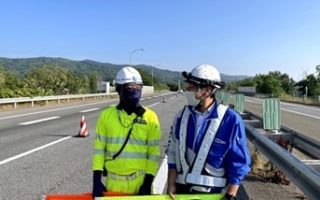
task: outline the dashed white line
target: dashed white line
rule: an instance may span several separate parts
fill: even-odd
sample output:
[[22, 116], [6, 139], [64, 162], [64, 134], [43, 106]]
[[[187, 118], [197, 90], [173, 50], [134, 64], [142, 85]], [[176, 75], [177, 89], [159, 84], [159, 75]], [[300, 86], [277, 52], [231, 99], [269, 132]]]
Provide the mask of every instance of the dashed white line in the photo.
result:
[[99, 108], [91, 108], [93, 109], [89, 109], [85, 110], [79, 112], [81, 113], [85, 113], [97, 110], [101, 109]]
[[51, 120], [61, 118], [58, 116], [52, 116], [54, 117], [45, 118], [31, 121], [19, 123], [21, 125], [28, 125], [42, 122]]
[[[23, 114], [17, 115], [8, 116], [4, 117], [1, 117], [0, 120], [2, 120], [14, 118], [26, 116], [38, 114], [44, 113], [57, 111], [71, 109], [75, 108], [89, 106], [86, 104], [84, 105], [80, 105], [70, 106], [62, 108], [59, 108], [47, 110], [35, 112]], [[108, 101], [93, 103], [92, 103], [89, 105], [104, 104], [110, 102], [117, 101], [119, 100], [108, 100]]]
[[0, 160], [0, 165], [2, 165], [12, 161], [28, 155], [41, 150], [48, 147], [58, 143], [66, 140], [72, 137], [73, 136], [68, 136], [60, 139], [47, 144], [33, 149], [23, 153], [17, 155], [6, 159], [1, 161]]
[[[41, 150], [48, 147], [58, 143], [66, 140], [72, 137], [73, 136], [68, 136], [50, 143], [44, 145], [33, 149], [23, 153], [17, 155], [4, 160], [0, 161], [0, 165], [2, 165], [4, 164], [20, 158], [33, 153]], [[20, 123], [20, 125], [27, 125], [41, 122], [56, 119], [61, 117], [58, 116], [53, 116], [55, 117], [46, 118], [32, 121]], [[153, 104], [152, 104], [146, 107], [152, 107], [160, 103], [158, 102]], [[163, 162], [162, 165], [167, 163], [165, 162]], [[158, 190], [159, 192], [159, 189]]]
[[160, 103], [158, 102], [153, 104], [152, 104], [146, 107], [152, 107]]

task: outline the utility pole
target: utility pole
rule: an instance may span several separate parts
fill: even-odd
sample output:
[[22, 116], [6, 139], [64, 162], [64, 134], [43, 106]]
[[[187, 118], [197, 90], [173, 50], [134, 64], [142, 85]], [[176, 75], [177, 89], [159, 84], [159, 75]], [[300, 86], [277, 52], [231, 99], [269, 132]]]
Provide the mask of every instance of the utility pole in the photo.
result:
[[152, 70], [152, 86], [154, 86], [153, 77], [153, 67]]

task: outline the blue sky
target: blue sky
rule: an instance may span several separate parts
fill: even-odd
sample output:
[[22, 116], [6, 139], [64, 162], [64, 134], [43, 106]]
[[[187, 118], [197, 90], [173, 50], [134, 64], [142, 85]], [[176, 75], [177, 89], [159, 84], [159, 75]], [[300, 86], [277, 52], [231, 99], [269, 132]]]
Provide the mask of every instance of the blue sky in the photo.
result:
[[296, 80], [302, 79], [303, 75], [315, 72], [315, 66], [320, 64], [320, 0], [242, 0], [129, 0], [3, 0], [0, 3], [0, 57], [8, 57], [13, 58], [46, 56], [51, 57], [61, 57], [76, 60], [89, 59], [117, 64], [129, 64], [129, 56], [133, 49], [143, 48], [145, 51], [137, 51], [131, 55], [131, 64], [143, 64], [156, 65], [160, 68], [181, 71], [186, 70], [190, 71], [195, 65], [207, 63], [214, 65], [224, 74], [233, 75], [248, 75], [253, 76], [260, 73], [264, 74], [276, 70], [288, 74]]

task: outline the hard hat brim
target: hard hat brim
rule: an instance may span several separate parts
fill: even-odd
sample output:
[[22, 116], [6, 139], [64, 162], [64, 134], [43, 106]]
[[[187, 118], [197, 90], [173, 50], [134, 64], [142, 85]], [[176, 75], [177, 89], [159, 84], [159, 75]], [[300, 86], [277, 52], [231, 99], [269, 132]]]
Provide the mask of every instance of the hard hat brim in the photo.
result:
[[211, 80], [203, 79], [193, 76], [192, 75], [192, 74], [185, 71], [184, 72], [183, 70], [182, 75], [186, 80], [183, 82], [194, 84], [200, 86], [213, 86], [217, 88], [222, 88], [224, 86], [224, 82], [220, 81], [215, 81]]

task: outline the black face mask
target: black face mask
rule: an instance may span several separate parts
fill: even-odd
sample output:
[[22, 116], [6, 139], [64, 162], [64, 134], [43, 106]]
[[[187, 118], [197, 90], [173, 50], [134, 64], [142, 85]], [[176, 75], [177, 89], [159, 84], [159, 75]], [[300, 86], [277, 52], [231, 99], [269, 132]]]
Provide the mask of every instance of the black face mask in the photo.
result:
[[124, 109], [128, 114], [130, 114], [137, 111], [137, 107], [138, 108], [140, 104], [139, 103], [141, 96], [141, 89], [132, 89], [126, 88], [122, 86], [118, 86], [117, 91], [118, 92], [120, 96], [120, 100], [119, 107]]
[[129, 89], [123, 88], [122, 93], [121, 95], [120, 93], [120, 96], [121, 100], [122, 100], [131, 107], [136, 107], [140, 104], [139, 103], [141, 96], [141, 89]]

